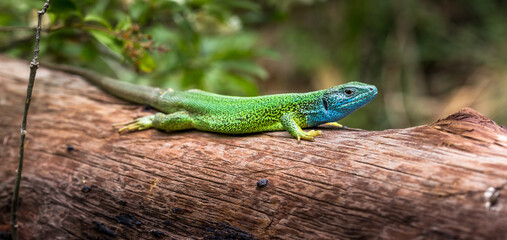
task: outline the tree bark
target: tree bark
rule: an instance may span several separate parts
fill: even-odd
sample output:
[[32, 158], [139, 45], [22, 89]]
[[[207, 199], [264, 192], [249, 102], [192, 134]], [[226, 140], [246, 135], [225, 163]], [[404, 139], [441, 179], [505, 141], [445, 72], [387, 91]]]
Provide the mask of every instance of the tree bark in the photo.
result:
[[[22, 199], [19, 210], [20, 236], [25, 239], [149, 239], [153, 238], [182, 239], [374, 239], [504, 239], [507, 235], [507, 130], [474, 110], [465, 108], [432, 124], [410, 128], [375, 131], [321, 127], [324, 133], [313, 142], [298, 142], [286, 132], [275, 132], [234, 136], [194, 131], [168, 133], [150, 130], [119, 135], [110, 125], [149, 114], [151, 110], [112, 97], [77, 76], [39, 68], [28, 123], [24, 170], [20, 195]], [[0, 212], [0, 230], [9, 224], [9, 210], [18, 152], [19, 128], [28, 73], [28, 63], [0, 56]], [[260, 179], [268, 179], [267, 185], [258, 188], [257, 184]]]

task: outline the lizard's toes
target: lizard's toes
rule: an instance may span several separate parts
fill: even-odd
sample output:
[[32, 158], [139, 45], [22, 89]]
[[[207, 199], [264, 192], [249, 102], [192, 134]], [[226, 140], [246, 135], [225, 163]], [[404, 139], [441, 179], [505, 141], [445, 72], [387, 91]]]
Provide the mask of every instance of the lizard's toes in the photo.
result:
[[339, 122], [329, 122], [331, 123], [326, 123], [326, 125], [334, 126], [342, 128], [345, 127], [343, 125], [338, 123]]
[[305, 132], [301, 137], [300, 135], [301, 139], [312, 141], [314, 140], [313, 138], [319, 135], [321, 135], [322, 132], [319, 130], [311, 130], [307, 132]]
[[120, 125], [124, 125], [124, 127], [123, 127], [118, 130], [120, 133], [124, 131], [138, 131], [147, 129], [152, 127], [153, 125], [153, 119], [154, 119], [153, 115], [149, 115], [151, 116], [146, 116], [124, 124], [117, 124], [116, 126]]

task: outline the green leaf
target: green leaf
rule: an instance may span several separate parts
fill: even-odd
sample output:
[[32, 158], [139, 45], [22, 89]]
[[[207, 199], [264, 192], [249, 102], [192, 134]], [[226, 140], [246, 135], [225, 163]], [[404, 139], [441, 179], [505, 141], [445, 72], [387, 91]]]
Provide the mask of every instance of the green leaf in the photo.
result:
[[203, 78], [203, 90], [229, 95], [240, 95], [253, 96], [258, 95], [258, 90], [256, 85], [253, 79], [247, 76], [243, 76], [229, 73], [219, 66], [216, 66], [209, 69], [207, 69]]
[[150, 15], [149, 11], [150, 9], [150, 5], [148, 1], [135, 1], [134, 3], [129, 6], [129, 11], [130, 15], [134, 21], [140, 24], [142, 24], [144, 21], [143, 17], [148, 16]]
[[100, 24], [106, 27], [110, 30], [112, 29], [112, 28], [109, 22], [101, 16], [99, 15], [93, 14], [89, 14], [82, 20], [85, 22], [95, 22]]
[[54, 13], [63, 13], [77, 10], [75, 3], [71, 0], [53, 0], [51, 3], [50, 8], [51, 9], [50, 11]]
[[234, 0], [236, 1], [221, 0], [223, 1], [217, 1], [216, 4], [222, 6], [226, 4], [228, 4], [230, 8], [242, 9], [252, 11], [257, 11], [261, 10], [261, 6], [257, 3], [254, 1]]
[[264, 69], [255, 63], [254, 62], [244, 61], [224, 61], [219, 63], [220, 66], [228, 70], [241, 72], [244, 73], [249, 74], [264, 80], [268, 77], [268, 74], [265, 69]]
[[115, 28], [116, 30], [120, 30], [124, 31], [132, 27], [132, 22], [130, 18], [131, 17], [126, 16], [126, 17], [121, 18], [119, 22], [117, 24]]
[[65, 22], [74, 17], [82, 18], [82, 15], [80, 11], [73, 0], [54, 0], [51, 2], [50, 9], [52, 10], [48, 10], [48, 13], [52, 13], [51, 14], [50, 18], [52, 23], [56, 22], [56, 18], [63, 22]]
[[202, 88], [202, 83], [201, 81], [205, 75], [204, 74], [202, 70], [203, 69], [184, 69], [183, 72], [181, 80], [182, 89], [183, 88], [187, 89], [192, 88]]
[[121, 56], [122, 50], [121, 46], [119, 44], [116, 40], [116, 38], [113, 34], [106, 32], [93, 29], [87, 29], [87, 30], [97, 41], [101, 43], [113, 52]]
[[273, 50], [269, 49], [260, 49], [256, 52], [258, 53], [254, 56], [261, 56], [265, 58], [267, 58], [273, 60], [281, 60], [281, 57], [279, 53]]
[[[231, 75], [226, 75], [224, 76], [226, 80], [230, 84], [229, 86], [230, 88], [239, 87], [244, 92], [246, 96], [254, 96], [258, 95], [258, 89], [255, 83], [252, 82], [245, 78], [239, 76]], [[230, 89], [234, 91], [236, 89]]]
[[98, 52], [94, 46], [93, 42], [89, 41], [80, 45], [82, 45], [81, 55], [80, 56], [83, 61], [88, 61], [86, 62], [93, 61], [99, 56], [99, 54]]
[[144, 72], [150, 73], [151, 72], [156, 68], [156, 63], [152, 57], [147, 53], [145, 53], [139, 60], [138, 65], [139, 63], [139, 69], [143, 71]]
[[224, 78], [224, 72], [218, 67], [211, 68], [206, 70], [202, 80], [202, 88], [203, 90], [217, 93], [222, 92], [224, 84], [224, 83], [220, 81], [226, 80]]

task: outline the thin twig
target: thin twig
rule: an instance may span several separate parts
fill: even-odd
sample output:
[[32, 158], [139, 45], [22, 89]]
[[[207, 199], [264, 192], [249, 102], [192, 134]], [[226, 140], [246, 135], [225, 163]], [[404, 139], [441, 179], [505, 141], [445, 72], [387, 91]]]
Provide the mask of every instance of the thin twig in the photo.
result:
[[23, 117], [21, 127], [20, 145], [19, 154], [18, 168], [16, 172], [16, 176], [13, 196], [12, 199], [11, 213], [11, 217], [12, 239], [17, 240], [18, 238], [18, 233], [17, 212], [19, 191], [21, 179], [23, 162], [24, 150], [24, 145], [26, 133], [26, 122], [29, 108], [31, 100], [32, 91], [35, 79], [36, 74], [39, 64], [38, 60], [41, 25], [42, 17], [46, 12], [50, 4], [50, 0], [47, 0], [44, 5], [42, 10], [38, 11], [38, 23], [36, 31], [36, 36], [35, 45], [34, 56], [30, 64], [30, 71], [29, 82], [27, 88], [27, 93], [26, 97]]

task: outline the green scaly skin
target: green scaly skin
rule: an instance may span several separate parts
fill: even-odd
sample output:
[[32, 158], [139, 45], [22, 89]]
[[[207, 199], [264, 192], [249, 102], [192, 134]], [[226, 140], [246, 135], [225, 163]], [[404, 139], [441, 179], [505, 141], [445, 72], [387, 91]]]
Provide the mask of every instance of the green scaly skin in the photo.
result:
[[323, 90], [305, 93], [278, 94], [255, 97], [237, 97], [220, 95], [197, 90], [182, 91], [184, 92], [135, 85], [109, 78], [81, 68], [51, 64], [44, 66], [82, 76], [97, 86], [118, 97], [136, 103], [149, 105], [162, 112], [121, 124], [120, 132], [127, 130], [134, 131], [154, 128], [170, 132], [187, 129], [195, 129], [212, 132], [231, 134], [239, 134], [270, 131], [279, 131], [286, 130], [297, 139], [312, 140], [322, 132], [313, 130], [306, 132], [301, 129], [327, 123], [336, 122], [371, 101], [378, 94], [375, 86], [357, 82], [352, 82]]

